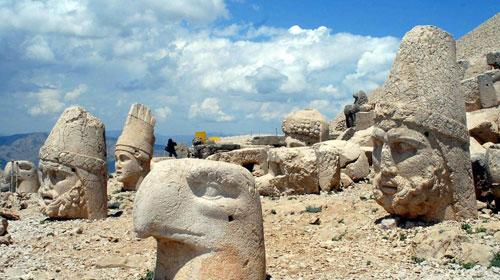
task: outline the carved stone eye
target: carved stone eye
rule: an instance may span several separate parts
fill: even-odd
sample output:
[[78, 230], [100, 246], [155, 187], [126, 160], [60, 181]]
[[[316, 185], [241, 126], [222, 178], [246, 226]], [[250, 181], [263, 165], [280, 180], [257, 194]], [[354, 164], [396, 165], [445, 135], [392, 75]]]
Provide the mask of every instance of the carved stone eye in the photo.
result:
[[205, 187], [204, 194], [203, 193], [202, 197], [208, 199], [218, 199], [222, 197], [220, 190], [216, 187], [212, 185], [209, 185]]

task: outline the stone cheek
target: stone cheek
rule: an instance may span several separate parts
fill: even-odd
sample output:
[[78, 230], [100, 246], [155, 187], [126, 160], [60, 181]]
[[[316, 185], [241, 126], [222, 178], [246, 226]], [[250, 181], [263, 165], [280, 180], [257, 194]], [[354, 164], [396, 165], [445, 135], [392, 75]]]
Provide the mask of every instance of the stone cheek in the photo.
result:
[[152, 236], [157, 240], [158, 250], [155, 273], [155, 279], [254, 279], [261, 280], [265, 279], [265, 256], [261, 206], [259, 195], [255, 188], [255, 183], [251, 174], [242, 167], [230, 163], [192, 159], [160, 161], [146, 177], [137, 192], [134, 203], [134, 230], [143, 238]]

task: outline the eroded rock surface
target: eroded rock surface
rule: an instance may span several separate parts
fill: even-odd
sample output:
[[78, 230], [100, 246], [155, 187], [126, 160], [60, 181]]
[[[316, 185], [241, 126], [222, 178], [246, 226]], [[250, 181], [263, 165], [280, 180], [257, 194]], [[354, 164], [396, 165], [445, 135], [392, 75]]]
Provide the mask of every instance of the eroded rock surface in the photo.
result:
[[161, 162], [147, 175], [137, 193], [134, 204], [134, 228], [140, 237], [154, 237], [157, 241], [157, 257], [154, 279], [235, 279], [262, 280], [266, 278], [266, 272], [262, 214], [260, 200], [252, 175], [242, 167], [230, 163], [193, 159], [180, 159]]
[[466, 126], [465, 101], [458, 88], [460, 71], [456, 62], [455, 43], [451, 35], [438, 28], [430, 26], [416, 26], [404, 36], [388, 78], [384, 85], [384, 98], [376, 106], [375, 128], [373, 134], [374, 139], [373, 162], [375, 173], [374, 183], [376, 187], [375, 194], [378, 203], [390, 213], [412, 218], [419, 218], [429, 221], [440, 221], [448, 219], [459, 219], [473, 218], [477, 216], [469, 152], [469, 137]]

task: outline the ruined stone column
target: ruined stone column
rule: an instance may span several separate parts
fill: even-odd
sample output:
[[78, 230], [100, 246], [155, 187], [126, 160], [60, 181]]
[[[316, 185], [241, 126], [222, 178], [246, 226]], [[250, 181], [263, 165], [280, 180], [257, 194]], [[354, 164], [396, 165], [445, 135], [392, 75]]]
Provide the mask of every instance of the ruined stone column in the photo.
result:
[[150, 162], [153, 155], [153, 149], [155, 140], [154, 133], [155, 118], [149, 108], [141, 104], [133, 104], [130, 109], [123, 131], [116, 143], [115, 156], [116, 177], [117, 181], [122, 182], [124, 190], [133, 191], [137, 190], [142, 181], [150, 170]]
[[457, 220], [477, 217], [469, 151], [469, 137], [466, 125], [465, 104], [464, 99], [459, 90], [460, 71], [456, 62], [455, 43], [451, 35], [438, 28], [430, 26], [417, 26], [407, 33], [402, 41], [388, 78], [384, 85], [384, 97], [375, 107], [375, 117], [373, 164], [376, 175], [374, 179], [376, 201], [390, 213], [412, 218], [420, 218], [428, 221]]
[[157, 240], [157, 258], [154, 279], [194, 280], [198, 279], [215, 280], [223, 279], [244, 280], [262, 280], [266, 278], [262, 211], [259, 197], [252, 175], [243, 167], [228, 163], [194, 159], [160, 161], [146, 177], [137, 192], [134, 203], [134, 228], [140, 237], [144, 238], [152, 236]]
[[105, 131], [104, 123], [80, 107], [70, 107], [63, 112], [39, 152], [40, 162], [39, 166], [42, 176], [42, 185], [39, 191], [44, 201], [42, 212], [51, 218], [87, 218], [91, 219], [106, 218], [107, 214], [107, 177]]

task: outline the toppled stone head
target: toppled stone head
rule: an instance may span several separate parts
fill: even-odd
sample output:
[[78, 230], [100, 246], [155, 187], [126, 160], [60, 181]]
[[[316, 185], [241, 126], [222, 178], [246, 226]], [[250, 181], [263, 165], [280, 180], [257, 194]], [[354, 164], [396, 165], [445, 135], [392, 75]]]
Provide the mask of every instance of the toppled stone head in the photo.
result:
[[265, 279], [265, 254], [260, 200], [252, 175], [242, 167], [228, 163], [194, 159], [181, 159], [159, 162], [146, 177], [137, 192], [134, 204], [134, 229], [142, 239], [151, 236], [157, 240], [158, 246], [155, 279]]
[[130, 109], [123, 131], [117, 141], [115, 152], [115, 161], [116, 177], [117, 181], [122, 182], [125, 190], [133, 191], [137, 189], [146, 175], [150, 170], [150, 164], [153, 154], [153, 148], [155, 140], [154, 133], [155, 118], [150, 110], [145, 106], [141, 104], [133, 104]]
[[472, 218], [476, 216], [475, 199], [469, 152], [469, 138], [466, 126], [464, 98], [458, 91], [459, 71], [455, 54], [455, 42], [448, 33], [432, 26], [417, 26], [407, 33], [403, 39], [389, 76], [384, 85], [384, 98], [375, 107], [375, 127], [373, 131], [373, 164], [376, 174], [374, 180], [376, 201], [390, 213], [413, 218], [419, 218], [429, 221]]
[[282, 122], [282, 129], [286, 136], [289, 136], [294, 139], [300, 140], [308, 145], [327, 140], [328, 137], [329, 127], [324, 116], [316, 109], [307, 109], [295, 111], [287, 115]]
[[20, 193], [36, 193], [40, 186], [37, 168], [32, 161], [20, 160], [18, 161], [14, 161], [8, 162], [5, 168], [4, 173], [4, 182], [8, 184], [11, 190]]
[[87, 218], [92, 219], [103, 218], [107, 217], [107, 177], [105, 131], [103, 123], [82, 108], [78, 107], [71, 107], [66, 109], [56, 123], [41, 149], [39, 154], [40, 160], [39, 166], [42, 176], [42, 183], [39, 192], [44, 201], [42, 212], [51, 218]]

